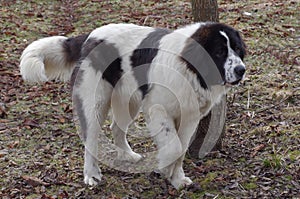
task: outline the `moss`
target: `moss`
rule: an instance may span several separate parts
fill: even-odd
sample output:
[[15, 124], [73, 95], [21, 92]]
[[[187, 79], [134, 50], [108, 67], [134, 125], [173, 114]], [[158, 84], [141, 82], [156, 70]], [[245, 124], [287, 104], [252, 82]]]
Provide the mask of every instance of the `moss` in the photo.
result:
[[205, 178], [201, 180], [200, 184], [202, 188], [206, 189], [210, 187], [211, 186], [211, 182], [213, 182], [213, 180], [219, 175], [215, 172], [211, 172], [207, 174]]
[[295, 161], [299, 160], [300, 158], [300, 150], [294, 150], [296, 151], [292, 151], [288, 153], [290, 160], [294, 162]]
[[246, 189], [249, 190], [257, 188], [257, 184], [253, 182], [248, 182], [250, 183], [246, 183], [242, 186]]
[[282, 155], [276, 154], [270, 154], [268, 157], [263, 160], [263, 164], [265, 167], [274, 168], [272, 169], [277, 169], [281, 168], [284, 164], [284, 161]]

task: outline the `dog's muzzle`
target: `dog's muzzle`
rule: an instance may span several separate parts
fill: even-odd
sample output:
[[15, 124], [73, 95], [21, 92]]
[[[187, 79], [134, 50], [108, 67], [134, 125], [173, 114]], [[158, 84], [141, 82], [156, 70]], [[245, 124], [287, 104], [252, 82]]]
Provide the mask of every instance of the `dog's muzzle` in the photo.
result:
[[235, 67], [234, 70], [235, 75], [237, 79], [238, 80], [242, 80], [244, 76], [245, 72], [245, 67], [241, 65], [239, 65]]
[[246, 68], [245, 70], [245, 66], [241, 65], [237, 65], [234, 69], [233, 71], [234, 73], [235, 81], [229, 82], [225, 82], [225, 85], [229, 85], [228, 86], [232, 85], [236, 85], [241, 81], [244, 79]]

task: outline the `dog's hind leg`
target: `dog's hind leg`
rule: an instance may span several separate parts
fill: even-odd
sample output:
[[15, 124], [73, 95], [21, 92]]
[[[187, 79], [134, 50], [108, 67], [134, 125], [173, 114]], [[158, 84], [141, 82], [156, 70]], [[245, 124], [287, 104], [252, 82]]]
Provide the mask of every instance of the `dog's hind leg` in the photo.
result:
[[131, 148], [126, 138], [126, 131], [124, 131], [118, 126], [116, 121], [114, 121], [111, 126], [112, 132], [113, 132], [114, 144], [116, 145], [117, 149], [117, 161], [124, 161], [137, 162], [143, 157], [139, 154], [134, 152]]
[[[115, 94], [112, 100], [112, 106], [114, 118], [111, 127], [113, 135], [114, 141], [115, 146], [116, 144], [117, 154], [116, 162], [121, 161], [129, 161], [134, 163], [139, 161], [142, 157], [140, 154], [134, 152], [131, 148], [126, 138], [127, 131], [129, 126], [133, 121], [137, 114], [139, 110], [139, 105], [140, 101], [137, 96], [135, 96], [135, 100], [125, 100], [123, 99], [127, 97], [120, 95], [120, 93], [115, 93]], [[126, 101], [127, 101], [127, 104], [126, 102], [124, 106], [124, 101]], [[129, 96], [128, 99], [130, 99]]]
[[[98, 154], [99, 136], [101, 132], [101, 127], [103, 123], [106, 118], [110, 105], [110, 101], [112, 89], [111, 86], [101, 78], [97, 77], [88, 79], [92, 81], [85, 81], [79, 82], [73, 90], [73, 100], [78, 117], [79, 118], [82, 136], [85, 145], [84, 170], [84, 180], [85, 184], [92, 185], [97, 185], [101, 179], [102, 175], [98, 165]], [[99, 81], [97, 82], [97, 78]]]

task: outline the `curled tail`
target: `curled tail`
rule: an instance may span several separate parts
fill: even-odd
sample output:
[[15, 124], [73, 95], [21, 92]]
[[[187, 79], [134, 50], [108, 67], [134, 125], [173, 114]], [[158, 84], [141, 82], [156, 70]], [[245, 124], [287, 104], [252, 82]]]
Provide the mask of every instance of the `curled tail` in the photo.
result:
[[69, 38], [61, 36], [56, 36], [48, 37], [41, 39], [35, 41], [28, 46], [23, 52], [21, 56], [20, 67], [20, 72], [24, 80], [32, 82], [42, 82], [50, 80], [57, 80], [68, 81], [70, 78], [76, 63], [80, 58], [80, 54], [82, 45], [86, 39], [87, 39], [88, 35], [82, 35], [77, 37]]

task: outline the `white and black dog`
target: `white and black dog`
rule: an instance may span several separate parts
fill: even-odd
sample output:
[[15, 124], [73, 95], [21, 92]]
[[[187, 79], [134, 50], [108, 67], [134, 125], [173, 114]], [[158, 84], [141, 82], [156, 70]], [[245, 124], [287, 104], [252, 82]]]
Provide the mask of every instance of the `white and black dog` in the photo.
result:
[[36, 82], [41, 82], [54, 79], [65, 80], [71, 80], [73, 88], [73, 100], [78, 116], [85, 145], [84, 182], [90, 185], [95, 185], [102, 177], [97, 160], [98, 144], [97, 138], [110, 107], [113, 115], [112, 130], [115, 144], [118, 148], [117, 159], [137, 162], [143, 157], [132, 151], [126, 139], [126, 132], [128, 127], [141, 108], [144, 113], [150, 133], [154, 140], [158, 149], [157, 157], [159, 170], [166, 176], [176, 189], [192, 183], [191, 179], [185, 176], [182, 166], [183, 160], [193, 134], [201, 118], [203, 118], [228, 90], [231, 86], [239, 83], [244, 78], [245, 68], [243, 61], [245, 53], [245, 46], [238, 32], [229, 26], [218, 23], [197, 23], [172, 31], [167, 29], [147, 27], [130, 24], [111, 24], [96, 29], [89, 34], [71, 38], [60, 36], [47, 37], [33, 42], [24, 51], [21, 57], [20, 69], [22, 77], [26, 80]]

